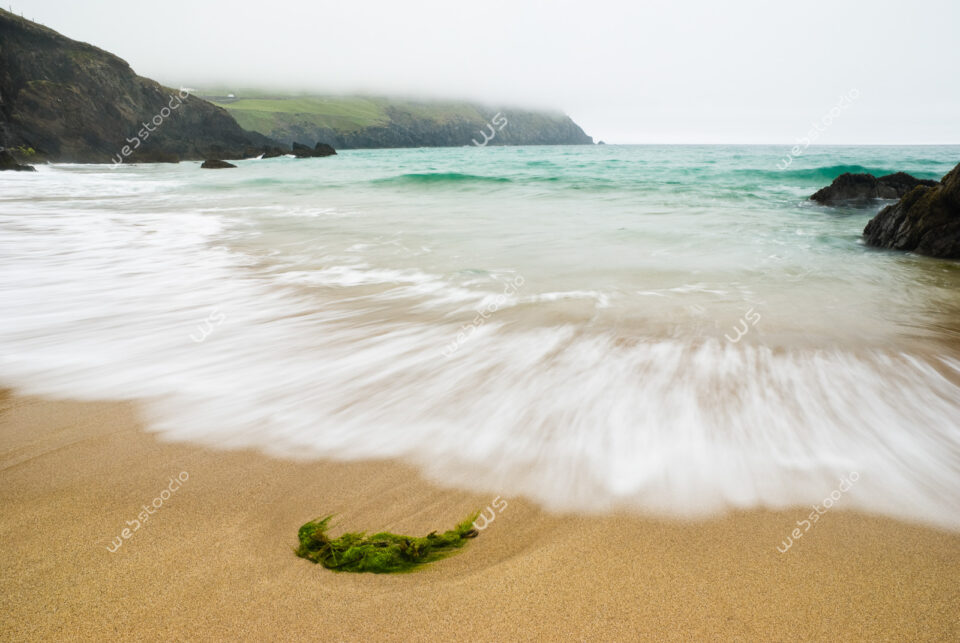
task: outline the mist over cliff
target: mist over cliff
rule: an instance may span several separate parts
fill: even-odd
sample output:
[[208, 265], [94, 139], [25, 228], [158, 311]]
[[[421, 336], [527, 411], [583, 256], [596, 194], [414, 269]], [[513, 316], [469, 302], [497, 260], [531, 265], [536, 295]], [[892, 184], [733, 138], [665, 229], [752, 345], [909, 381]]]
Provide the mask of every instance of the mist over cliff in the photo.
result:
[[213, 155], [240, 156], [246, 147], [270, 144], [269, 140], [260, 134], [244, 131], [225, 110], [179, 89], [168, 88], [148, 78], [138, 76], [123, 59], [94, 46], [69, 39], [47, 28], [0, 9], [0, 145], [15, 149], [32, 149], [43, 159], [66, 162], [109, 162], [117, 159], [127, 148], [126, 161], [175, 161], [181, 159], [198, 159]]
[[[219, 106], [184, 88], [174, 89], [136, 74], [124, 59], [91, 45], [68, 38], [53, 30], [0, 9], [0, 145], [23, 157], [27, 151], [32, 160], [105, 163], [191, 160], [209, 158], [239, 158], [255, 156], [279, 142], [328, 143], [342, 148], [470, 145], [474, 139], [485, 144], [589, 144], [593, 140], [563, 114], [518, 110], [498, 110], [468, 103], [414, 101], [355, 97], [300, 99], [288, 98], [238, 100], [221, 96]], [[497, 130], [490, 121], [497, 117]]]

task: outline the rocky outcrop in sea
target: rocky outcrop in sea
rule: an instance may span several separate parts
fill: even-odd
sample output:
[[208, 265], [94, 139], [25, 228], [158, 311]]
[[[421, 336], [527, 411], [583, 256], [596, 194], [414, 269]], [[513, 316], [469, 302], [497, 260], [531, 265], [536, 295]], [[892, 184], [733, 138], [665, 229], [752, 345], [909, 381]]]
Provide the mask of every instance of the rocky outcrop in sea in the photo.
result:
[[919, 254], [944, 258], [960, 258], [960, 163], [938, 183], [918, 185], [912, 189], [895, 204], [885, 207], [869, 222], [864, 230], [864, 238], [867, 245], [885, 248], [913, 251]]
[[216, 159], [208, 159], [201, 164], [201, 169], [225, 169], [236, 168], [237, 166], [231, 163], [222, 160]]
[[866, 173], [855, 174], [846, 172], [837, 177], [831, 184], [812, 195], [810, 199], [824, 205], [838, 206], [843, 205], [866, 205], [877, 199], [899, 199], [918, 185], [931, 187], [936, 185], [936, 181], [918, 179], [902, 171], [879, 177]]
[[292, 142], [292, 153], [298, 158], [324, 157], [338, 154], [332, 146], [325, 143], [318, 142], [314, 148], [312, 148], [298, 142]]

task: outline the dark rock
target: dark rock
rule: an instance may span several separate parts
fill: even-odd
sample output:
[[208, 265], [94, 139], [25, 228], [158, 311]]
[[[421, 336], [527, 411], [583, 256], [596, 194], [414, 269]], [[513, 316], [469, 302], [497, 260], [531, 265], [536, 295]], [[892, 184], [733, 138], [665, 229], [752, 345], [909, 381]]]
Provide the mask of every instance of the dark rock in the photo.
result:
[[855, 201], [867, 201], [876, 198], [877, 178], [870, 174], [860, 174], [844, 173], [835, 179], [830, 186], [823, 188], [809, 198], [823, 205], [833, 205]]
[[0, 149], [0, 171], [36, 171], [33, 166], [19, 164], [12, 154], [8, 151], [4, 149]]
[[201, 168], [206, 169], [219, 169], [236, 168], [237, 166], [225, 161], [213, 159], [214, 160], [207, 160], [202, 163]]
[[877, 179], [878, 183], [878, 198], [885, 199], [900, 199], [917, 186], [936, 187], [937, 181], [918, 179], [904, 172], [898, 172], [896, 173], [883, 176]]
[[307, 146], [298, 142], [292, 142], [292, 153], [298, 158], [305, 158], [313, 156], [313, 150]]
[[960, 258], [960, 164], [933, 186], [917, 185], [896, 204], [885, 207], [869, 222], [864, 230], [865, 242], [871, 246], [912, 251], [925, 255], [944, 258]]
[[334, 148], [327, 144], [318, 142], [314, 148], [312, 149], [305, 145], [297, 142], [292, 143], [292, 153], [298, 158], [304, 158], [323, 157], [337, 154]]
[[878, 177], [865, 173], [859, 174], [845, 173], [836, 178], [831, 185], [820, 190], [809, 198], [823, 205], [866, 205], [876, 199], [897, 199], [902, 197], [916, 186], [934, 186], [937, 182], [930, 180], [921, 180], [903, 172], [899, 172], [892, 174]]

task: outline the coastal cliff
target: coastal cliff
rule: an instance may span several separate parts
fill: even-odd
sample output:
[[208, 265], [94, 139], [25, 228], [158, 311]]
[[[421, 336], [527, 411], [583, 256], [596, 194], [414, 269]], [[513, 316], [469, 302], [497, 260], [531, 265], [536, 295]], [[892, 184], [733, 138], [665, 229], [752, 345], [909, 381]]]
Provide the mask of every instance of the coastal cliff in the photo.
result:
[[319, 140], [328, 142], [338, 149], [365, 148], [439, 147], [474, 145], [474, 141], [482, 145], [567, 145], [592, 144], [593, 140], [569, 117], [561, 113], [504, 107], [496, 108], [467, 102], [414, 100], [363, 96], [267, 96], [254, 93], [249, 96], [217, 96], [205, 94], [208, 99], [228, 110], [244, 128], [258, 132], [287, 144], [300, 140]]
[[239, 158], [248, 154], [251, 147], [265, 147], [274, 143], [258, 133], [244, 131], [226, 111], [206, 101], [137, 75], [124, 60], [97, 47], [70, 39], [45, 27], [0, 9], [0, 145], [14, 151], [23, 160], [27, 155], [40, 160], [67, 162], [127, 162], [172, 161], [215, 157]]
[[89, 162], [175, 162], [179, 160], [226, 159], [244, 158], [299, 141], [322, 141], [337, 148], [381, 148], [472, 145], [472, 141], [493, 145], [591, 144], [593, 139], [568, 117], [559, 113], [493, 108], [459, 102], [430, 102], [356, 97], [244, 99], [216, 98], [217, 104], [137, 75], [123, 59], [91, 45], [72, 40], [48, 28], [0, 9], [0, 147], [9, 149], [20, 161]]

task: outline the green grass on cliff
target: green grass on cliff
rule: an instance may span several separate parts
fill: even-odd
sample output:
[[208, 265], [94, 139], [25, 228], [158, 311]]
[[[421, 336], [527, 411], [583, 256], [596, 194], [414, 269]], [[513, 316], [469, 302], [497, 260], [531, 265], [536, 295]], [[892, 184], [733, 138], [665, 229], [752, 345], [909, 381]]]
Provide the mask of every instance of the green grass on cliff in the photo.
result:
[[[218, 87], [195, 91], [197, 95], [227, 110], [242, 128], [262, 134], [282, 143], [324, 141], [343, 148], [373, 148], [419, 146], [453, 146], [468, 145], [490, 124], [490, 120], [498, 110], [509, 120], [509, 129], [499, 136], [495, 144], [529, 145], [586, 143], [593, 142], [569, 118], [560, 112], [489, 106], [468, 101], [401, 98], [363, 95], [287, 95], [252, 89], [233, 89]], [[238, 97], [226, 98], [235, 92]]]
[[385, 104], [369, 99], [354, 97], [299, 97], [295, 98], [252, 98], [233, 101], [212, 101], [230, 112], [242, 127], [264, 133], [296, 125], [332, 129], [338, 131], [355, 131], [368, 127], [386, 125], [390, 121], [385, 111]]
[[327, 530], [331, 516], [311, 521], [301, 526], [298, 532], [299, 546], [295, 551], [296, 555], [335, 571], [382, 573], [406, 572], [427, 563], [446, 557], [465, 545], [467, 540], [479, 534], [472, 524], [479, 514], [478, 512], [467, 518], [453, 529], [441, 534], [433, 532], [422, 538], [404, 536], [383, 532], [366, 537], [364, 533], [346, 533], [335, 539], [329, 537]]
[[392, 122], [386, 108], [391, 107], [412, 118], [443, 124], [457, 119], [476, 122], [481, 127], [487, 120], [472, 104], [453, 102], [427, 102], [367, 97], [343, 96], [322, 97], [254, 97], [235, 100], [211, 99], [213, 103], [228, 110], [242, 128], [283, 139], [285, 133], [298, 130], [327, 129], [342, 133], [359, 131], [369, 127], [388, 126]]

